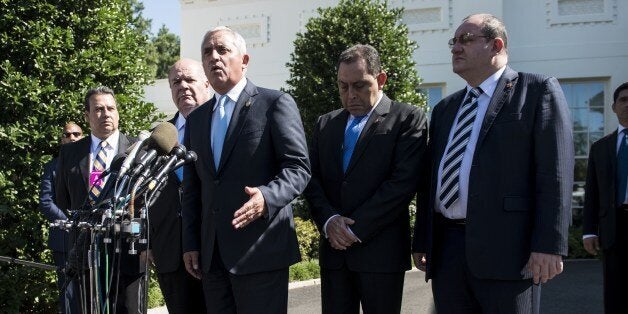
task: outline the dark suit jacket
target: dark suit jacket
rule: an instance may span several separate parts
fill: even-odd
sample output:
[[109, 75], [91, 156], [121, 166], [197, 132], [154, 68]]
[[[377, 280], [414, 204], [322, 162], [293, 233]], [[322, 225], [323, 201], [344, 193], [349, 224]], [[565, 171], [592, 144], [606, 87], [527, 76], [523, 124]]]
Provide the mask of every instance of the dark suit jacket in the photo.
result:
[[587, 174], [585, 190], [585, 196], [583, 230], [583, 234], [594, 234], [599, 236], [600, 244], [604, 250], [612, 247], [616, 238], [616, 190], [617, 154], [617, 137], [618, 135], [617, 130], [595, 142], [590, 148]]
[[[159, 196], [155, 202], [149, 210], [150, 226], [150, 244], [155, 261], [156, 269], [159, 273], [164, 273], [176, 271], [182, 263], [181, 224], [181, 204], [182, 192], [181, 183], [175, 172], [170, 172], [166, 184], [161, 191]], [[167, 122], [175, 124], [179, 113], [172, 119]]]
[[427, 141], [427, 126], [425, 114], [419, 109], [408, 104], [393, 102], [385, 94], [373, 112], [360, 135], [346, 173], [342, 169], [342, 149], [345, 130], [349, 113], [344, 108], [319, 116], [310, 148], [310, 158], [312, 165], [312, 178], [304, 194], [309, 203], [313, 219], [321, 232], [326, 221], [337, 214], [354, 219], [356, 223], [350, 228], [362, 242], [354, 244], [345, 251], [333, 249], [328, 240], [322, 234], [320, 244], [320, 265], [325, 268], [338, 269], [346, 264], [349, 270], [367, 272], [398, 272], [410, 269], [410, 235], [408, 206], [416, 191], [416, 180]]
[[[40, 209], [49, 222], [53, 222], [56, 220], [66, 220], [67, 218], [66, 213], [55, 204], [55, 190], [54, 186], [55, 174], [57, 163], [57, 159], [56, 157], [44, 165], [44, 171], [41, 184], [40, 193]], [[57, 252], [67, 252], [68, 238], [68, 232], [56, 228], [50, 228], [48, 240], [48, 245], [51, 250]]]
[[[89, 188], [89, 177], [90, 173], [89, 164], [89, 158], [91, 143], [91, 136], [87, 136], [82, 139], [75, 142], [62, 145], [59, 156], [56, 171], [57, 176], [55, 181], [56, 199], [57, 206], [64, 210], [77, 210], [87, 203]], [[127, 254], [122, 254], [121, 265], [122, 273], [133, 276], [139, 274], [139, 260], [137, 255], [132, 256]], [[118, 154], [124, 153], [126, 149], [136, 140], [119, 133]], [[125, 241], [121, 249], [123, 253], [128, 251], [128, 246]], [[109, 177], [108, 183], [115, 178]]]
[[[477, 278], [514, 280], [522, 278], [521, 271], [527, 263], [531, 252], [536, 252], [566, 255], [568, 230], [571, 219], [571, 199], [573, 179], [574, 155], [571, 121], [567, 103], [556, 79], [534, 74], [518, 73], [507, 67], [498, 82], [484, 118], [474, 154], [470, 173], [466, 231], [466, 259], [471, 271]], [[438, 167], [444, 153], [451, 127], [465, 94], [464, 89], [444, 99], [435, 107], [431, 120], [429, 149], [431, 169], [430, 182], [423, 184], [420, 193], [423, 199], [415, 230], [414, 252], [426, 252], [428, 256], [428, 267], [426, 279], [430, 278], [432, 246], [439, 243], [434, 243], [432, 222], [436, 193]]]
[[[310, 177], [310, 170], [304, 133], [298, 109], [290, 95], [278, 91], [258, 87], [248, 81], [236, 104], [227, 132], [218, 169], [214, 166], [210, 140], [212, 111], [215, 101], [215, 97], [193, 111], [186, 120], [185, 146], [199, 154], [196, 164], [186, 166], [184, 173], [183, 224], [183, 251], [201, 251], [202, 269], [208, 272], [216, 240], [225, 266], [232, 274], [247, 274], [286, 268], [300, 259], [290, 202], [305, 189]], [[263, 194], [269, 216], [258, 219], [240, 230], [235, 230], [231, 223], [235, 211], [248, 201], [249, 197], [244, 191], [245, 186], [258, 187]]]

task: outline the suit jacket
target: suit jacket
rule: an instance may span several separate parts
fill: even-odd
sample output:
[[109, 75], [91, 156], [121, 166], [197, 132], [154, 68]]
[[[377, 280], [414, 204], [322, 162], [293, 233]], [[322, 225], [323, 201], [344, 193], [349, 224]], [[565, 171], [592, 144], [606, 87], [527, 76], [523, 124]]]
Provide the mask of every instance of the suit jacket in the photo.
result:
[[[75, 210], [79, 209], [88, 202], [89, 186], [89, 176], [91, 171], [89, 168], [90, 159], [91, 136], [87, 136], [82, 139], [75, 142], [62, 145], [59, 156], [56, 171], [57, 176], [55, 182], [56, 202], [58, 207], [64, 210]], [[121, 260], [121, 267], [122, 273], [133, 276], [139, 274], [139, 260], [137, 255], [130, 255], [123, 253]], [[122, 154], [136, 140], [120, 133], [118, 145], [118, 154]], [[128, 244], [123, 241], [121, 252], [128, 252]], [[107, 183], [114, 179], [110, 177]]]
[[[531, 252], [567, 255], [568, 227], [571, 221], [571, 199], [573, 179], [574, 153], [571, 122], [567, 103], [556, 79], [534, 74], [518, 73], [507, 67], [498, 82], [482, 124], [470, 171], [466, 223], [466, 259], [471, 271], [477, 278], [514, 280], [523, 278], [521, 272], [527, 262]], [[444, 99], [435, 108], [431, 119], [429, 151], [432, 171], [428, 181], [421, 185], [422, 206], [417, 219], [413, 252], [427, 252], [428, 266], [426, 280], [430, 278], [432, 265], [431, 254], [435, 244], [433, 217], [439, 164], [444, 154], [450, 130], [465, 93], [464, 89]]]
[[[200, 250], [203, 270], [208, 272], [214, 249], [214, 245], [218, 244], [220, 255], [226, 268], [233, 274], [247, 274], [286, 268], [300, 259], [290, 202], [305, 189], [310, 177], [310, 170], [304, 133], [298, 109], [291, 96], [282, 92], [258, 87], [248, 81], [237, 102], [226, 134], [218, 170], [214, 165], [210, 139], [212, 114], [215, 97], [192, 112], [186, 121], [185, 146], [199, 154], [196, 164], [186, 166], [184, 173], [183, 222], [183, 252]], [[248, 201], [249, 197], [244, 191], [245, 186], [258, 187], [262, 192], [268, 212], [267, 216], [256, 220], [242, 229], [236, 231], [231, 223], [235, 211]]]
[[599, 236], [600, 243], [603, 249], [608, 249], [612, 247], [615, 242], [616, 236], [616, 190], [617, 154], [617, 137], [618, 135], [617, 130], [595, 142], [590, 148], [585, 191], [583, 234], [594, 234]]
[[416, 191], [416, 180], [427, 141], [427, 126], [425, 114], [419, 109], [408, 104], [393, 102], [385, 94], [370, 116], [359, 137], [346, 172], [342, 168], [343, 153], [342, 149], [345, 130], [349, 112], [342, 108], [319, 117], [310, 148], [310, 158], [312, 165], [312, 178], [304, 194], [309, 203], [312, 216], [320, 231], [324, 235], [323, 226], [328, 219], [337, 214], [356, 220], [351, 229], [362, 242], [354, 244], [345, 251], [333, 249], [325, 237], [321, 235], [320, 248], [320, 265], [325, 268], [339, 269], [345, 265], [352, 271], [371, 272], [398, 272], [410, 269], [410, 236], [408, 207]]
[[[157, 272], [164, 273], [176, 271], [182, 265], [181, 221], [181, 209], [182, 185], [175, 172], [171, 172], [168, 176], [166, 183], [157, 199], [149, 209], [150, 227], [150, 244], [154, 258]], [[179, 113], [172, 119], [167, 122], [175, 124]]]
[[[56, 220], [66, 220], [67, 218], [66, 213], [57, 206], [55, 202], [55, 189], [54, 185], [57, 162], [57, 158], [55, 157], [44, 165], [44, 172], [42, 178], [40, 190], [40, 209], [49, 222], [53, 222]], [[67, 252], [68, 248], [68, 234], [66, 231], [55, 228], [50, 228], [48, 240], [48, 245], [51, 250], [57, 252]]]

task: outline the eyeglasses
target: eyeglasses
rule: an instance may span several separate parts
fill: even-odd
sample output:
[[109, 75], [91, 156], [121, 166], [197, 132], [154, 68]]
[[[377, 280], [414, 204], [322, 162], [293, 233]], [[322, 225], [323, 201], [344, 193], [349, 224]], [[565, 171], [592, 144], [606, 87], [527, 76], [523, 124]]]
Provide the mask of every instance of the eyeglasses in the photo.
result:
[[485, 36], [477, 35], [470, 33], [464, 33], [457, 37], [452, 38], [447, 42], [451, 50], [456, 43], [460, 43], [461, 45], [465, 45], [475, 40], [475, 38], [490, 38], [489, 36]]
[[82, 135], [82, 132], [63, 132], [63, 136], [66, 138], [70, 138], [71, 136], [78, 137]]

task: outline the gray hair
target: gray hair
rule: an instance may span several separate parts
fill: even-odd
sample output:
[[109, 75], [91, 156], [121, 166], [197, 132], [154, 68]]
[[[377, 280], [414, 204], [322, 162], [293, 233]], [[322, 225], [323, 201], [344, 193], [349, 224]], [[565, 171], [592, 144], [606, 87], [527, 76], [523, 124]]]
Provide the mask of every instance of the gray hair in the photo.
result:
[[366, 64], [367, 73], [373, 76], [377, 76], [378, 74], [382, 72], [382, 69], [380, 60], [379, 55], [376, 49], [370, 45], [357, 44], [345, 50], [340, 54], [336, 68], [338, 69], [341, 63], [352, 63], [360, 59], [364, 60]]
[[466, 22], [472, 17], [479, 17], [481, 20], [481, 31], [483, 35], [490, 39], [500, 38], [503, 39], [504, 46], [507, 50], [507, 31], [504, 23], [500, 19], [495, 16], [491, 14], [481, 13], [483, 14], [473, 14], [466, 17], [462, 20], [462, 23]]
[[243, 37], [237, 32], [226, 26], [217, 26], [209, 31], [205, 34], [203, 39], [202, 44], [203, 45], [207, 39], [215, 33], [218, 32], [224, 31], [229, 33], [233, 36], [234, 40], [234, 44], [235, 46], [238, 50], [241, 55], [247, 54], [246, 49], [246, 43]]

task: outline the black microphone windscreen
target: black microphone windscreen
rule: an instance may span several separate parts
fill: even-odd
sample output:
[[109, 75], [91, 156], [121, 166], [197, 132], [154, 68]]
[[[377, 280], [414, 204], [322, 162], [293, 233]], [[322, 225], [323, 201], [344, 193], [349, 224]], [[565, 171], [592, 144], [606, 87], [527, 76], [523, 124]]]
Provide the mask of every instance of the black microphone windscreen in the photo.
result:
[[165, 155], [171, 152], [172, 149], [177, 145], [178, 141], [178, 132], [175, 126], [171, 123], [167, 122], [163, 122], [156, 126], [151, 135], [149, 139], [149, 147], [155, 149], [159, 155]]

